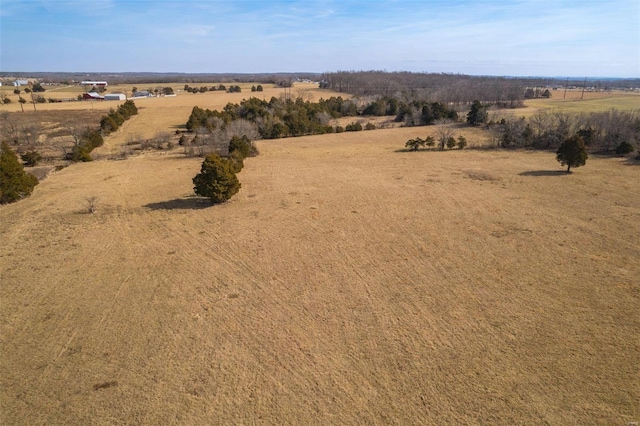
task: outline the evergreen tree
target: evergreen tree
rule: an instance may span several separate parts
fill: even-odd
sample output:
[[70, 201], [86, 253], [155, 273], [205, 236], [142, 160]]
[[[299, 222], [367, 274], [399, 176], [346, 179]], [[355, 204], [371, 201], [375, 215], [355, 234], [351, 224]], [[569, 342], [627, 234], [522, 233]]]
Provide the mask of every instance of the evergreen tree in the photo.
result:
[[623, 141], [616, 148], [616, 154], [620, 156], [623, 156], [628, 154], [634, 151], [634, 147], [629, 142]]
[[561, 163], [561, 165], [567, 165], [567, 172], [569, 173], [571, 167], [577, 167], [585, 165], [588, 157], [584, 142], [580, 136], [576, 134], [562, 143], [558, 149], [557, 154], [557, 161]]
[[15, 202], [30, 195], [38, 182], [37, 177], [25, 172], [23, 167], [15, 153], [11, 150], [6, 142], [2, 142], [0, 157], [0, 204]]
[[225, 159], [216, 154], [212, 154], [206, 157], [202, 164], [200, 173], [193, 178], [194, 188], [194, 192], [198, 195], [210, 198], [213, 203], [220, 203], [228, 200], [239, 191], [241, 185], [236, 176], [236, 169], [238, 166], [233, 159]]
[[478, 100], [474, 100], [472, 104], [471, 108], [467, 116], [467, 122], [471, 125], [476, 126], [486, 122], [488, 118], [488, 114], [485, 106], [483, 106]]

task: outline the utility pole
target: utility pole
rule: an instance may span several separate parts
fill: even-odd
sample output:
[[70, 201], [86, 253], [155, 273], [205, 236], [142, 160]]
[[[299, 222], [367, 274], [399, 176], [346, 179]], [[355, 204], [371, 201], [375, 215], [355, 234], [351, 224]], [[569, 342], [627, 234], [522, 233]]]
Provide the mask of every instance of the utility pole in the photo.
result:
[[582, 93], [581, 96], [581, 100], [583, 99], [585, 87], [586, 85], [586, 76], [583, 83]]
[[564, 90], [564, 94], [563, 99], [567, 98], [566, 97], [567, 88], [569, 79], [567, 77], [565, 84]]
[[35, 112], [36, 110], [36, 103], [34, 97], [32, 86], [32, 84], [30, 81], [28, 84], [30, 91], [30, 93], [34, 109]]

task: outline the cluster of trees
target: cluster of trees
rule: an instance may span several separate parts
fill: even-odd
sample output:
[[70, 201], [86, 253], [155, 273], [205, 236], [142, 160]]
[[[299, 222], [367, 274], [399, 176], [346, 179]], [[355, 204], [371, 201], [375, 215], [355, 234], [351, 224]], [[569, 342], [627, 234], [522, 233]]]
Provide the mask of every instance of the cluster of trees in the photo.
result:
[[133, 101], [127, 100], [115, 110], [112, 108], [109, 113], [101, 118], [100, 127], [104, 133], [107, 135], [112, 132], [117, 130], [122, 124], [132, 116], [138, 113], [137, 107]]
[[[442, 151], [446, 147], [448, 149], [455, 149], [453, 148], [464, 149], [468, 144], [467, 139], [461, 134], [457, 139], [451, 135], [440, 133], [438, 140], [439, 146]], [[436, 144], [436, 138], [429, 136], [424, 139], [419, 137], [406, 141], [405, 147], [412, 151], [417, 151], [421, 148], [427, 147], [427, 149], [434, 148]]]
[[542, 98], [548, 98], [552, 97], [550, 92], [547, 88], [543, 88], [535, 87], [533, 88], [529, 87], [525, 89], [524, 96], [525, 99]]
[[[295, 100], [272, 97], [269, 102], [254, 97], [237, 104], [228, 103], [222, 111], [203, 109], [195, 106], [186, 124], [187, 130], [203, 133], [223, 129], [231, 123], [238, 120], [245, 120], [254, 124], [260, 138], [269, 139], [345, 131], [341, 126], [334, 127], [329, 124], [331, 119], [351, 116], [396, 115], [395, 120], [410, 125], [421, 125], [432, 124], [440, 118], [457, 119], [456, 111], [438, 102], [415, 101], [408, 103], [400, 102], [390, 97], [375, 99], [370, 102], [334, 97], [327, 99], [321, 99], [317, 102], [306, 101], [301, 98]], [[361, 123], [352, 123], [346, 127], [347, 131], [363, 130]], [[374, 124], [369, 124], [368, 129], [375, 128]]]
[[552, 150], [556, 150], [562, 142], [575, 134], [581, 137], [588, 150], [603, 154], [621, 153], [630, 146], [637, 146], [640, 141], [640, 111], [621, 111], [613, 109], [605, 112], [598, 112], [575, 114], [558, 111], [540, 111], [528, 118], [507, 116], [494, 116], [487, 122], [486, 127], [491, 131], [495, 144], [505, 148], [528, 148]]
[[224, 157], [216, 153], [209, 154], [205, 159], [201, 167], [200, 173], [193, 178], [194, 192], [198, 195], [209, 198], [214, 204], [226, 201], [238, 192], [241, 186], [237, 176], [244, 166], [243, 162], [246, 157], [258, 155], [255, 147], [247, 136], [233, 136], [229, 142], [228, 147], [228, 155]]
[[256, 85], [258, 86], [253, 85], [251, 88], [251, 92], [262, 92], [263, 90], [263, 86], [261, 85]]
[[34, 188], [38, 183], [37, 178], [31, 174], [25, 172], [23, 166], [19, 161], [17, 155], [14, 153], [6, 142], [2, 142], [0, 152], [0, 204], [11, 203], [27, 197], [31, 194]]
[[18, 117], [6, 111], [2, 111], [0, 114], [1, 131], [0, 136], [3, 140], [8, 141], [16, 145], [22, 145], [31, 147], [36, 144], [42, 131], [42, 127], [39, 123], [22, 120]]
[[402, 97], [406, 101], [427, 99], [447, 104], [467, 104], [476, 99], [506, 107], [520, 107], [523, 103], [525, 86], [532, 85], [530, 80], [500, 77], [471, 76], [456, 74], [368, 71], [352, 72], [340, 71], [323, 74], [320, 87], [361, 96], [368, 95]]
[[[160, 92], [161, 93], [165, 95], [173, 95], [174, 91], [172, 87], [166, 86], [168, 87], [161, 87], [151, 88], [147, 89], [148, 92], [153, 93], [157, 96]], [[133, 95], [134, 95], [138, 92], [138, 88], [133, 86], [132, 91]]]
[[41, 83], [37, 82], [38, 83], [33, 84], [31, 88], [32, 91], [35, 92], [45, 92], [45, 90]]
[[65, 159], [75, 162], [88, 162], [93, 160], [90, 154], [94, 149], [103, 145], [104, 141], [100, 130], [86, 127], [78, 132], [74, 132], [73, 136], [74, 144], [70, 151], [65, 154]]
[[408, 103], [400, 103], [398, 109], [398, 113], [395, 119], [396, 122], [402, 122], [407, 126], [414, 126], [431, 125], [439, 120], [446, 119], [454, 121], [458, 119], [458, 115], [455, 110], [440, 102], [432, 102], [415, 100]]
[[[217, 86], [205, 87], [207, 86], [202, 86], [198, 88], [196, 87], [190, 87], [187, 83], [184, 87], [184, 91], [191, 93], [204, 93], [208, 91], [225, 91], [229, 93], [240, 93], [242, 90], [240, 86], [236, 85], [232, 85], [227, 88], [223, 83]], [[255, 86], [252, 87], [252, 91], [256, 91]]]

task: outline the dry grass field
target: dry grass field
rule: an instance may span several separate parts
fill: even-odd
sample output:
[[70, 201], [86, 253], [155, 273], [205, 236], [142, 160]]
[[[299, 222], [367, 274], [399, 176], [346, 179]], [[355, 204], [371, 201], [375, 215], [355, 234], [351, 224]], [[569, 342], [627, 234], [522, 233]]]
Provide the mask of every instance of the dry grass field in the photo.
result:
[[623, 92], [619, 91], [607, 92], [584, 92], [584, 96], [580, 90], [567, 90], [566, 97], [562, 90], [552, 91], [552, 97], [547, 99], [530, 99], [525, 101], [525, 109], [520, 109], [512, 110], [511, 114], [528, 117], [540, 110], [561, 110], [567, 113], [585, 113], [605, 111], [615, 109], [623, 111], [640, 110], [640, 92]]
[[[424, 136], [425, 128], [380, 130], [258, 142], [261, 155], [245, 161], [240, 192], [230, 202], [213, 207], [192, 195], [192, 180], [202, 161], [164, 153], [147, 153], [119, 161], [98, 161], [70, 166], [42, 181], [30, 198], [0, 208], [0, 423], [10, 425], [77, 424], [622, 424], [640, 421], [640, 265], [640, 181], [639, 166], [620, 159], [593, 158], [567, 176], [550, 153], [492, 151], [396, 152], [409, 137]], [[167, 103], [160, 119], [150, 115], [141, 101], [141, 113], [123, 128], [127, 133], [144, 120], [164, 126], [184, 123], [190, 107]], [[88, 197], [98, 197], [96, 214], [86, 213]]]

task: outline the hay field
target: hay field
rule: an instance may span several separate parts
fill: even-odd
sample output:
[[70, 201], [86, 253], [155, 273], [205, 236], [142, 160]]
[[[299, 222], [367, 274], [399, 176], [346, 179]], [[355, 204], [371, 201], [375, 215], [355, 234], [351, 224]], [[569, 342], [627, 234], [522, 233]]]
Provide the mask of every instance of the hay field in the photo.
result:
[[502, 112], [507, 112], [520, 117], [521, 116], [529, 117], [539, 110], [556, 110], [568, 113], [585, 113], [606, 111], [611, 109], [615, 109], [623, 111], [640, 110], [640, 92], [624, 92], [620, 91], [602, 92], [585, 92], [583, 99], [581, 99], [582, 93], [578, 90], [568, 90], [565, 98], [562, 90], [552, 91], [552, 97], [547, 99], [531, 99], [525, 100], [525, 108], [510, 110], [502, 110]]
[[[0, 423], [5, 424], [621, 424], [640, 420], [639, 264], [640, 207], [638, 167], [619, 159], [593, 158], [571, 175], [564, 175], [551, 153], [502, 151], [396, 152], [408, 135], [391, 129], [259, 142], [261, 156], [246, 160], [240, 192], [228, 203], [213, 207], [192, 196], [191, 180], [202, 161], [152, 152], [120, 161], [97, 161], [64, 168], [41, 183], [29, 199], [0, 208], [0, 301]], [[97, 214], [85, 213], [85, 198], [98, 196]]]

